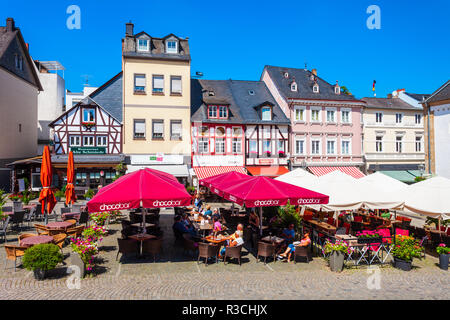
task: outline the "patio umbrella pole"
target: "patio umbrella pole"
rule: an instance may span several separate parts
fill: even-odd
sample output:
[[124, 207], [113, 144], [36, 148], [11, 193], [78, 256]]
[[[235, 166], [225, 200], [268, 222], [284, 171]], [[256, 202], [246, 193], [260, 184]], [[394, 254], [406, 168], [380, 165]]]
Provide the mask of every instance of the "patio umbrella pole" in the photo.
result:
[[262, 220], [263, 214], [262, 215], [263, 210], [262, 212], [262, 207], [259, 207], [260, 219], [260, 236], [262, 236]]

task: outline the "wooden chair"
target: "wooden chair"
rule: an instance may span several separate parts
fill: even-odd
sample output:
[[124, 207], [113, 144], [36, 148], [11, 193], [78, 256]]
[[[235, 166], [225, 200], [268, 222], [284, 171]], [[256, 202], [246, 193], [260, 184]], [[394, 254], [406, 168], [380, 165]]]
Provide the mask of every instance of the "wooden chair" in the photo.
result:
[[122, 255], [132, 253], [136, 255], [137, 258], [139, 251], [139, 242], [135, 241], [136, 240], [121, 239], [117, 238], [118, 244], [118, 251], [116, 257], [116, 262], [119, 254], [120, 252]]
[[65, 233], [66, 233], [68, 237], [75, 238], [81, 237], [83, 231], [85, 227], [83, 226], [79, 226], [75, 227], [66, 229]]
[[89, 221], [89, 213], [87, 211], [83, 211], [82, 213], [81, 211], [78, 221], [79, 224], [86, 224], [86, 226], [88, 225]]
[[159, 239], [155, 239], [143, 241], [142, 246], [142, 253], [143, 255], [148, 254], [153, 254], [154, 260], [155, 263], [156, 259], [156, 254], [160, 254], [162, 247], [162, 240], [160, 237]]
[[46, 226], [38, 224], [34, 224], [34, 228], [35, 228], [39, 236], [40, 235], [49, 235], [49, 230]]
[[60, 233], [53, 236], [53, 243], [59, 247], [62, 254], [62, 248], [66, 238], [67, 238], [67, 235], [64, 233]]
[[297, 246], [295, 247], [294, 256], [294, 261], [295, 265], [297, 263], [297, 259], [298, 257], [305, 258], [306, 262], [309, 263], [312, 259], [311, 250], [311, 246], [310, 244], [307, 246]]
[[76, 225], [77, 221], [76, 219], [69, 219], [64, 221], [67, 222], [71, 223], [71, 227], [75, 225]]
[[215, 257], [217, 263], [217, 257], [219, 249], [219, 246], [214, 244], [204, 243], [200, 243], [198, 244], [199, 252], [197, 263], [199, 263], [200, 259], [201, 258], [205, 258], [205, 266], [207, 266], [208, 257], [209, 258]]
[[19, 211], [14, 211], [14, 212], [11, 218], [12, 227], [15, 227], [20, 228], [20, 226], [24, 221], [24, 219], [26, 212], [25, 210], [17, 210]]
[[38, 235], [36, 234], [29, 233], [25, 233], [18, 236], [18, 238], [19, 246], [21, 246], [21, 241], [26, 238], [36, 236]]
[[6, 254], [5, 267], [6, 270], [7, 260], [13, 260], [14, 262], [14, 271], [16, 271], [16, 264], [17, 258], [22, 257], [25, 253], [26, 249], [28, 249], [28, 247], [19, 246], [13, 245], [5, 245]]
[[2, 227], [0, 229], [0, 236], [3, 237], [4, 242], [6, 242], [6, 238], [8, 223], [9, 225], [10, 218], [11, 217], [7, 216], [3, 223]]
[[275, 249], [274, 245], [265, 242], [259, 241], [258, 243], [257, 262], [259, 262], [259, 258], [260, 256], [264, 257], [264, 264], [266, 264], [266, 261], [267, 257], [271, 257], [274, 259], [274, 263], [276, 261], [275, 254]]
[[239, 263], [240, 266], [241, 264], [241, 256], [243, 244], [239, 246], [231, 247], [227, 246], [225, 249], [224, 260], [224, 266], [226, 263], [227, 257], [232, 258], [238, 259]]

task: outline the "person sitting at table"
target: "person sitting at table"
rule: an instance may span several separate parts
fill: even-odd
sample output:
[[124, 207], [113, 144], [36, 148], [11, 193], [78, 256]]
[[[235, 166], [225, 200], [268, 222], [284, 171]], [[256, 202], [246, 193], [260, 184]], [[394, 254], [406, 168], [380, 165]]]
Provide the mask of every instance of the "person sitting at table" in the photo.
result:
[[[244, 242], [243, 238], [239, 236], [239, 233], [235, 233], [234, 235], [235, 237], [233, 240], [229, 241], [228, 242], [228, 247], [232, 247], [239, 246], [244, 244]], [[220, 251], [219, 253], [219, 257], [220, 259], [224, 256], [226, 249], [225, 245]]]
[[197, 236], [194, 228], [190, 228], [186, 227], [185, 223], [182, 221], [182, 217], [180, 215], [176, 215], [174, 219], [173, 229], [174, 229], [181, 233], [181, 234], [188, 233], [193, 237]]
[[288, 244], [292, 242], [294, 240], [295, 236], [294, 224], [290, 223], [292, 224], [289, 224], [288, 228], [285, 228], [282, 233], [281, 237], [284, 239], [286, 244]]
[[206, 206], [206, 210], [207, 211], [203, 212], [203, 216], [208, 218], [209, 219], [212, 215], [211, 206], [209, 205]]
[[198, 192], [197, 194], [194, 201], [194, 206], [198, 209], [196, 210], [200, 211], [201, 207], [203, 203], [204, 202], [200, 199], [200, 195]]
[[215, 215], [213, 218], [213, 232], [218, 232], [222, 231], [222, 226], [219, 220]]
[[279, 255], [278, 258], [281, 259], [285, 259], [287, 256], [287, 262], [290, 262], [291, 257], [293, 252], [295, 252], [295, 248], [297, 247], [304, 246], [308, 246], [311, 242], [309, 235], [309, 232], [306, 232], [299, 244], [292, 244], [294, 243], [289, 244], [288, 247], [285, 252]]
[[212, 215], [213, 219], [214, 217], [218, 217], [217, 218], [219, 221], [221, 218], [220, 214], [217, 208], [214, 208], [213, 211]]

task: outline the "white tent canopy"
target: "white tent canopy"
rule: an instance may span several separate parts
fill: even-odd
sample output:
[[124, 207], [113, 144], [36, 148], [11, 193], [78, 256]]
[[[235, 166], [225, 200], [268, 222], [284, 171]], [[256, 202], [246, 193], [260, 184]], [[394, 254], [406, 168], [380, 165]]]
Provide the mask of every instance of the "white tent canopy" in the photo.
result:
[[374, 186], [387, 192], [401, 192], [405, 190], [408, 186], [407, 184], [380, 172], [376, 172], [366, 176], [357, 180], [361, 182], [373, 185]]
[[413, 212], [436, 218], [442, 217], [445, 220], [450, 219], [450, 179], [438, 176], [410, 185], [406, 191], [406, 195], [405, 208]]
[[309, 187], [317, 185], [318, 177], [301, 168], [298, 168], [294, 170], [280, 176], [274, 179], [276, 180], [284, 182], [301, 187], [313, 190]]

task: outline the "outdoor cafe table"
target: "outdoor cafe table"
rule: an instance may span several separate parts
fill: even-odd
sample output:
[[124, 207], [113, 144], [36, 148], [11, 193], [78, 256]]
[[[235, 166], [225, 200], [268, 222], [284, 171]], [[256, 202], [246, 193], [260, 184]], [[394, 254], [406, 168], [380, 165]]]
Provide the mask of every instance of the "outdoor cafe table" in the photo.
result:
[[74, 219], [78, 220], [80, 216], [80, 212], [70, 212], [66, 213], [63, 213], [62, 215], [62, 219], [65, 220], [70, 219]]
[[227, 240], [227, 237], [221, 236], [223, 235], [219, 235], [215, 237], [211, 236], [207, 236], [201, 239], [204, 240], [205, 240], [211, 243], [217, 244], [221, 244]]
[[310, 224], [326, 231], [330, 233], [335, 233], [336, 231], [336, 227], [324, 222], [320, 222], [313, 220], [309, 220], [308, 223], [310, 223]]
[[28, 247], [39, 244], [45, 244], [52, 243], [53, 241], [53, 237], [45, 235], [40, 235], [38, 236], [31, 236], [21, 240], [21, 246]]
[[[143, 223], [134, 223], [132, 224], [131, 225], [131, 226], [136, 227], [142, 227], [143, 225]], [[154, 227], [155, 225], [156, 224], [149, 223], [145, 223], [145, 227]]]
[[50, 229], [56, 229], [54, 230], [64, 229], [64, 230], [72, 226], [73, 224], [73, 223], [65, 221], [61, 221], [63, 222], [52, 222], [47, 224], [46, 227]]
[[129, 238], [140, 242], [140, 256], [142, 256], [142, 245], [143, 241], [156, 239], [157, 237], [154, 235], [139, 233], [141, 234], [130, 235]]
[[350, 235], [335, 235], [335, 238], [338, 240], [342, 240], [348, 243], [349, 246], [353, 246], [358, 244], [357, 241], [357, 237]]
[[203, 225], [199, 223], [195, 222], [193, 224], [194, 228], [198, 230], [203, 231], [203, 237], [205, 237], [206, 231], [209, 231], [213, 230], [213, 225], [212, 225], [208, 223], [203, 224]]
[[275, 243], [277, 246], [282, 244], [284, 240], [285, 239], [275, 236], [268, 236], [261, 238], [262, 241], [270, 243]]

